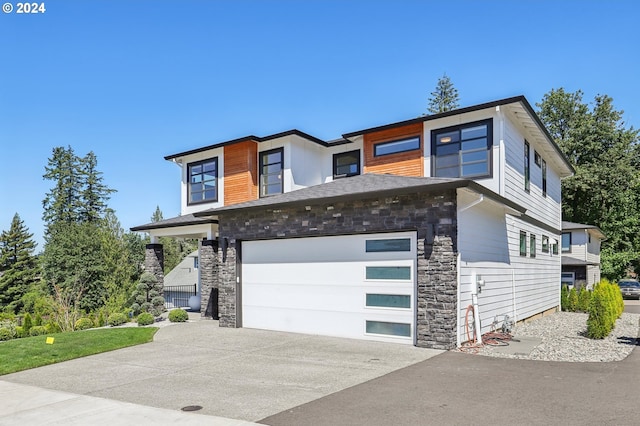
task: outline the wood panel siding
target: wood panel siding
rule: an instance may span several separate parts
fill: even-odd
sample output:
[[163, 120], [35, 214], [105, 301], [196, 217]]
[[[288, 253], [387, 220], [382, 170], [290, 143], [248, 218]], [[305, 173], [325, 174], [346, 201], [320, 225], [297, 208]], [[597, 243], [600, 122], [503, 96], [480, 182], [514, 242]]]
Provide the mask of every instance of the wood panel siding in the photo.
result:
[[257, 142], [249, 141], [239, 143], [230, 145], [224, 147], [224, 205], [230, 205], [257, 199], [258, 197], [258, 176], [257, 153]]
[[[424, 165], [423, 156], [425, 140], [423, 133], [423, 123], [417, 123], [409, 125], [370, 133], [364, 135], [364, 160], [363, 173], [375, 173], [382, 174], [387, 173], [396, 175], [420, 177], [424, 176]], [[388, 142], [401, 139], [409, 138], [415, 136], [419, 136], [421, 141], [420, 149], [375, 157], [374, 154], [374, 145], [383, 142]]]

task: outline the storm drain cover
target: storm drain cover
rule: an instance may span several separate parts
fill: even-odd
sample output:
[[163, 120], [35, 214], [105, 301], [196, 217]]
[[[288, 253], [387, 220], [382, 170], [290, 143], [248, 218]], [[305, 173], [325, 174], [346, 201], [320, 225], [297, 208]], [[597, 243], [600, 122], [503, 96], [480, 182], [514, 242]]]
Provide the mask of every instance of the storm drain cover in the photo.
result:
[[189, 405], [191, 406], [186, 406], [181, 408], [182, 411], [186, 411], [188, 412], [193, 411], [197, 411], [202, 409], [204, 407], [197, 405]]

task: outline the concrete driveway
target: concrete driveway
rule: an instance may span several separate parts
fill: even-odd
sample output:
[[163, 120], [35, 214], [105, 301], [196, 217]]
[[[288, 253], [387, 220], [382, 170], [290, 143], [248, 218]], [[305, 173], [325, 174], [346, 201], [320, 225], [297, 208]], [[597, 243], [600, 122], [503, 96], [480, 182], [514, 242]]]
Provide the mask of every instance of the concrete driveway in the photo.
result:
[[193, 322], [161, 327], [152, 343], [87, 357], [0, 377], [3, 381], [173, 410], [195, 405], [203, 407], [197, 413], [249, 421], [256, 421], [425, 360], [443, 352], [404, 345], [256, 330], [219, 328], [217, 321], [200, 320]]

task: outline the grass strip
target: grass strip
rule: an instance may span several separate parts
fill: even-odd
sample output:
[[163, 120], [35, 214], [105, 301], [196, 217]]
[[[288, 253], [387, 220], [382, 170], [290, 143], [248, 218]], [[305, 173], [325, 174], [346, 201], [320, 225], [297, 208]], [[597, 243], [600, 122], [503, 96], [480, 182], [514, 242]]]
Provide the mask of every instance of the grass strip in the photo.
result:
[[[158, 328], [154, 327], [126, 327], [124, 328], [115, 328], [99, 329], [60, 333], [29, 337], [0, 342], [0, 375], [7, 374], [60, 362], [140, 344], [151, 342]], [[54, 338], [54, 344], [47, 344], [47, 338]]]

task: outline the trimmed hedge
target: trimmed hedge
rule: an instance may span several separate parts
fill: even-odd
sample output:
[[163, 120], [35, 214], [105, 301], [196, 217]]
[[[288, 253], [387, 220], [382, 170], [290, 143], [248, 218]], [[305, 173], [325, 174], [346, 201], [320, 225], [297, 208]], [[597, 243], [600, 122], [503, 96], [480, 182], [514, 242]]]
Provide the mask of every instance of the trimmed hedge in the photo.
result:
[[624, 310], [624, 302], [619, 287], [604, 279], [596, 285], [590, 299], [589, 308], [589, 316], [587, 320], [587, 336], [594, 339], [602, 339], [608, 336], [615, 326], [615, 322], [621, 315]]
[[147, 312], [144, 312], [139, 315], [137, 319], [138, 326], [143, 326], [150, 325], [154, 323], [154, 319], [153, 315]]
[[89, 318], [84, 317], [77, 320], [75, 324], [75, 329], [78, 330], [84, 330], [89, 329], [94, 327], [94, 325], [93, 321]]
[[181, 309], [174, 309], [169, 312], [169, 313], [168, 317], [171, 323], [172, 322], [186, 322], [188, 319], [188, 314], [185, 310]]
[[128, 317], [126, 314], [122, 313], [114, 313], [108, 316], [108, 324], [111, 326], [118, 326], [128, 322]]

